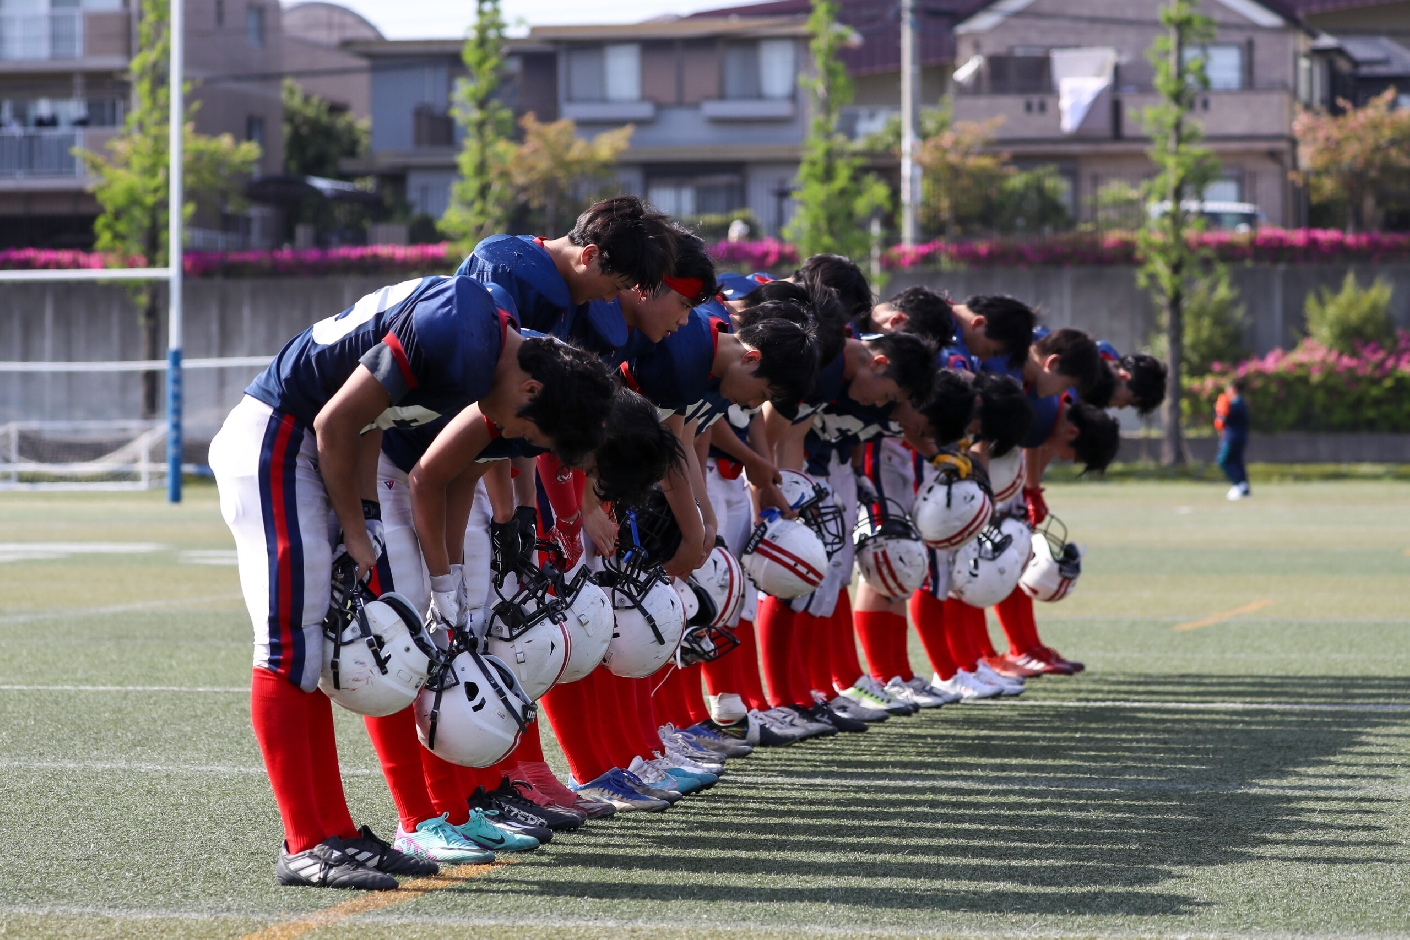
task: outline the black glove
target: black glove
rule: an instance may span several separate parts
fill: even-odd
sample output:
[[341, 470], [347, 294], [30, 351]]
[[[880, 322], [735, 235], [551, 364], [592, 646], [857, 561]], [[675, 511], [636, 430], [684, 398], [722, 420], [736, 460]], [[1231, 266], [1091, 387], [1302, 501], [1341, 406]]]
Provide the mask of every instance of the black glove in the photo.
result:
[[513, 570], [520, 556], [518, 520], [513, 519], [504, 523], [491, 521], [490, 528], [492, 551], [491, 566], [494, 574], [501, 577]]
[[532, 565], [533, 559], [533, 553], [537, 545], [538, 527], [537, 509], [530, 506], [519, 506], [515, 511], [512, 519], [509, 524], [517, 527], [518, 549], [516, 563], [526, 567]]

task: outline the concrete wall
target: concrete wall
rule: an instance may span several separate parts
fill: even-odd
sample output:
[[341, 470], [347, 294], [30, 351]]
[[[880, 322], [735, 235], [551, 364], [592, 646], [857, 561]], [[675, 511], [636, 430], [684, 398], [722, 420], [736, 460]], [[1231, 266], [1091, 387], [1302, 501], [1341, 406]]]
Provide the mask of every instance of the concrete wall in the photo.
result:
[[[1244, 460], [1249, 463], [1297, 464], [1310, 463], [1410, 463], [1410, 434], [1355, 434], [1309, 433], [1260, 434], [1254, 433], [1250, 437]], [[1161, 453], [1161, 441], [1150, 438], [1138, 439], [1123, 436], [1118, 461], [1158, 461]], [[1192, 460], [1212, 463], [1217, 457], [1218, 441], [1215, 437], [1186, 438], [1186, 450]]]

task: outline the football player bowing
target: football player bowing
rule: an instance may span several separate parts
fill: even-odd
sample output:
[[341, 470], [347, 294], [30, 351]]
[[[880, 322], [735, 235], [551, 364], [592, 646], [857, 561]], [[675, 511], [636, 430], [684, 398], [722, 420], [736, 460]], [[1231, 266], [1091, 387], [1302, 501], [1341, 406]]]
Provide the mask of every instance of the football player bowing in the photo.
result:
[[[283, 822], [286, 840], [275, 872], [281, 884], [384, 889], [395, 888], [394, 874], [425, 874], [436, 866], [401, 854], [351, 819], [342, 791], [329, 699], [316, 689], [322, 667], [322, 623], [331, 601], [334, 546], [340, 543], [361, 577], [370, 574], [382, 549], [375, 467], [383, 428], [419, 425], [488, 398], [494, 415], [535, 440], [578, 452], [600, 440], [608, 399], [579, 393], [567, 379], [577, 369], [602, 369], [585, 355], [548, 340], [524, 340], [487, 290], [470, 278], [428, 277], [383, 288], [294, 337], [250, 387], [212, 442], [209, 459], [220, 491], [222, 513], [235, 538], [241, 583], [256, 636], [251, 699], [252, 722]], [[556, 405], [551, 413], [532, 407], [540, 393]]]

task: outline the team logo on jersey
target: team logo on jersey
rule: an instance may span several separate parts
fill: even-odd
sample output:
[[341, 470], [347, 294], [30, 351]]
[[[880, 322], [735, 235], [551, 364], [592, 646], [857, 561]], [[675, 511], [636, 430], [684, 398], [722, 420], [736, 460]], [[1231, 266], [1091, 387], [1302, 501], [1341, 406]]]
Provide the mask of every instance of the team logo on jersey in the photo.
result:
[[395, 488], [396, 482], [397, 481], [390, 479], [383, 481], [383, 484], [389, 491]]

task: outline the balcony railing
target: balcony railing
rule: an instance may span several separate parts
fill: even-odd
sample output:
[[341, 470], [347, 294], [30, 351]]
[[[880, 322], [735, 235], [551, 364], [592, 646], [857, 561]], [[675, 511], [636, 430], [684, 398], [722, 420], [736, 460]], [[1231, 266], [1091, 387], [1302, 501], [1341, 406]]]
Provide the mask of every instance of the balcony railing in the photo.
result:
[[75, 147], [84, 147], [84, 131], [67, 128], [54, 129], [27, 129], [20, 131], [0, 130], [0, 179], [35, 178], [75, 178], [83, 175], [83, 168], [72, 152]]
[[83, 16], [81, 10], [57, 10], [44, 14], [0, 14], [0, 60], [10, 61], [25, 60], [60, 60], [77, 59], [83, 57]]

